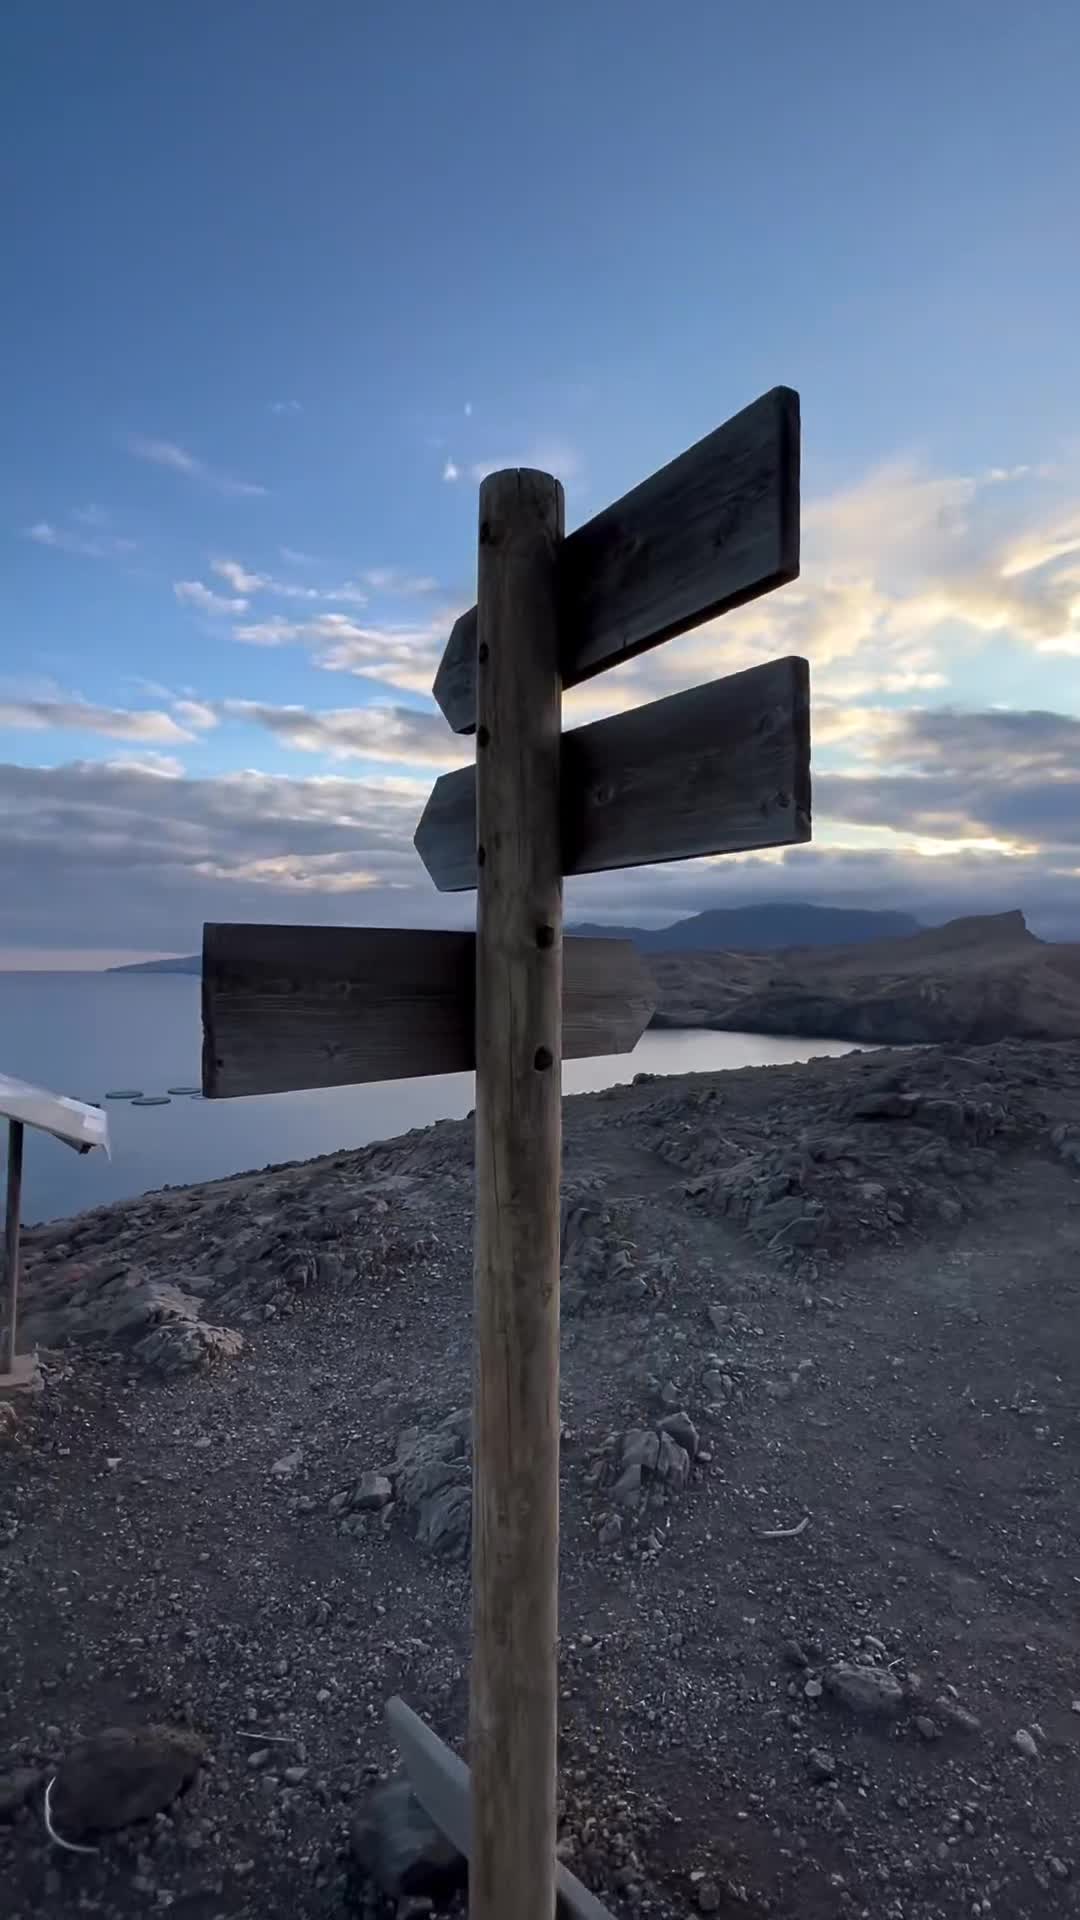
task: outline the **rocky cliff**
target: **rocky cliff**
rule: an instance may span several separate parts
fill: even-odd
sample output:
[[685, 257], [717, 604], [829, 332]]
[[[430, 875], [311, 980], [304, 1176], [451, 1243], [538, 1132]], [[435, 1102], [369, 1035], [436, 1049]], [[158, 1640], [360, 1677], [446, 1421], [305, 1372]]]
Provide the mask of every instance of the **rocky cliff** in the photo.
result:
[[1080, 946], [1043, 943], [1030, 932], [1020, 912], [958, 920], [907, 938], [829, 949], [795, 949], [780, 953], [698, 953], [649, 956], [660, 994], [653, 1025], [844, 1037], [871, 1043], [987, 1043], [1010, 1037], [1051, 1039], [1080, 1037]]

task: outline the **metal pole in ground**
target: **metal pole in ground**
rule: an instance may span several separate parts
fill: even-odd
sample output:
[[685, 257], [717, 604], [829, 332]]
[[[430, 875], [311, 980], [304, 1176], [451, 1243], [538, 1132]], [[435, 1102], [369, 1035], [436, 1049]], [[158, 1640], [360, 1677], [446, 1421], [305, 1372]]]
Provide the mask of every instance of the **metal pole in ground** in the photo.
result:
[[470, 1756], [472, 1783], [470, 1920], [552, 1920], [555, 1909], [558, 1525], [562, 899], [559, 794], [561, 703], [558, 570], [563, 530], [563, 488], [546, 473], [512, 470], [487, 477], [480, 492], [477, 646], [477, 797], [476, 1160], [473, 1571], [473, 1631]]
[[14, 1375], [16, 1364], [19, 1264], [19, 1244], [24, 1134], [23, 1122], [11, 1119], [8, 1128], [8, 1157], [6, 1193], [5, 1260], [6, 1327], [3, 1371]]

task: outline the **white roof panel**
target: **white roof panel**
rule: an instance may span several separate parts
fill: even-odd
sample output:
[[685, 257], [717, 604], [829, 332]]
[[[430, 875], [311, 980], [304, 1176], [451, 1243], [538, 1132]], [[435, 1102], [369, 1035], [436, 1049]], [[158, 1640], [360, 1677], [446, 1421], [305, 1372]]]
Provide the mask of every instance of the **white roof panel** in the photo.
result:
[[36, 1087], [13, 1077], [0, 1074], [0, 1115], [46, 1132], [83, 1153], [97, 1146], [109, 1153], [108, 1121], [106, 1113], [97, 1107]]

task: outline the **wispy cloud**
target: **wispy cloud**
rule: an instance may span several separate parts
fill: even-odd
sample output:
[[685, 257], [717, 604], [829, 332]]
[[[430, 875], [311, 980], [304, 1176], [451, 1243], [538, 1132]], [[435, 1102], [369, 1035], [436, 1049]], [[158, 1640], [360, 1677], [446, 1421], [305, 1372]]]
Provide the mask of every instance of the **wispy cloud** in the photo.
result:
[[176, 698], [173, 703], [173, 713], [184, 726], [195, 731], [208, 731], [217, 726], [219, 716], [213, 707], [204, 702], [187, 698]]
[[116, 739], [149, 742], [185, 742], [193, 737], [167, 713], [152, 709], [117, 709], [75, 699], [56, 698], [0, 701], [0, 726], [33, 731], [58, 730], [84, 732]]
[[302, 551], [283, 545], [279, 550], [280, 558], [288, 565], [299, 567], [312, 567], [319, 564], [317, 557]]
[[368, 569], [363, 576], [364, 581], [374, 591], [398, 597], [407, 597], [424, 595], [437, 591], [439, 583], [434, 577], [408, 573], [393, 567]]
[[443, 470], [443, 481], [450, 483], [454, 483], [459, 479], [461, 470], [452, 458], [447, 458]]
[[128, 440], [128, 448], [134, 457], [180, 474], [229, 497], [263, 497], [267, 491], [265, 486], [237, 478], [212, 466], [177, 443], [166, 440], [135, 435]]
[[247, 610], [250, 601], [244, 596], [229, 597], [217, 593], [199, 580], [174, 581], [173, 591], [178, 602], [193, 607], [200, 612], [213, 615], [240, 614]]
[[280, 578], [268, 573], [257, 572], [232, 559], [216, 558], [211, 561], [212, 570], [238, 592], [248, 595], [263, 593], [279, 598], [360, 606], [367, 605], [368, 594], [355, 581], [347, 581], [331, 586], [320, 587]]
[[[85, 534], [43, 520], [35, 523], [24, 531], [27, 537], [39, 545], [75, 555], [97, 559], [120, 558], [136, 550], [136, 541], [103, 533], [93, 535]], [[96, 522], [84, 522], [84, 524], [101, 524]]]
[[461, 759], [460, 745], [450, 736], [439, 714], [400, 706], [378, 705], [356, 708], [314, 710], [297, 705], [280, 705], [231, 699], [223, 704], [227, 714], [267, 729], [282, 742], [298, 750], [335, 759], [363, 759], [410, 765], [445, 767], [456, 765]]
[[270, 405], [270, 412], [278, 416], [296, 416], [303, 412], [302, 404], [296, 399], [274, 400]]
[[361, 624], [343, 614], [329, 611], [313, 617], [295, 621], [278, 616], [233, 627], [233, 635], [240, 643], [271, 648], [297, 643], [310, 647], [314, 664], [321, 668], [367, 678], [406, 692], [429, 695], [433, 676], [455, 613], [439, 614], [424, 625], [408, 626]]

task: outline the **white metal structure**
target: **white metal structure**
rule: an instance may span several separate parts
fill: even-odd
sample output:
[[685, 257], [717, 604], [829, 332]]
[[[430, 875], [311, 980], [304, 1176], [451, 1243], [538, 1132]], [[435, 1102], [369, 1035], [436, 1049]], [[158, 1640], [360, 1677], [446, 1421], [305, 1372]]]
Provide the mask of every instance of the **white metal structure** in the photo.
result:
[[21, 1196], [24, 1128], [30, 1126], [53, 1136], [82, 1154], [98, 1146], [109, 1152], [108, 1121], [105, 1112], [92, 1105], [50, 1092], [0, 1073], [0, 1117], [7, 1118], [9, 1125], [5, 1237], [6, 1325], [0, 1361], [0, 1383], [16, 1384], [21, 1376], [17, 1361], [17, 1325]]

